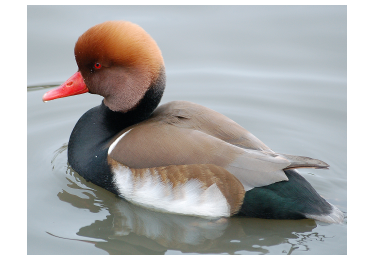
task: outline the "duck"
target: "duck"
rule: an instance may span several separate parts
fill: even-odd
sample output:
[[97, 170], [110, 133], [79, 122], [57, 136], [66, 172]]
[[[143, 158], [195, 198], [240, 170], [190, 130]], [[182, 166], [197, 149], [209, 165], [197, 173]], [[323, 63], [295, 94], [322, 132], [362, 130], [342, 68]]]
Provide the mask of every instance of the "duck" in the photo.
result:
[[192, 216], [210, 219], [220, 219], [234, 216], [254, 218], [275, 219], [310, 219], [330, 223], [343, 223], [344, 213], [320, 196], [307, 180], [296, 171], [297, 168], [327, 169], [329, 165], [323, 161], [303, 156], [289, 155], [275, 152], [247, 130], [229, 118], [209, 108], [187, 101], [172, 101], [159, 106], [166, 86], [166, 75], [164, 62], [161, 51], [152, 37], [141, 27], [128, 21], [107, 21], [90, 28], [78, 38], [74, 50], [78, 71], [60, 86], [43, 94], [43, 102], [84, 93], [96, 94], [103, 97], [101, 104], [89, 110], [78, 120], [70, 136], [68, 146], [68, 162], [72, 169], [86, 180], [95, 184], [134, 204], [154, 211]]

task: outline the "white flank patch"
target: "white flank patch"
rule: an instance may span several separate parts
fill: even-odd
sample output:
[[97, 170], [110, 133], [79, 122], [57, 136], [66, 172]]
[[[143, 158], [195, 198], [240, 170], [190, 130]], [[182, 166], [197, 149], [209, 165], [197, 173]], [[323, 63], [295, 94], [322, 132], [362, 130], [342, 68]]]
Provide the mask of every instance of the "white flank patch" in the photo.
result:
[[207, 218], [230, 217], [230, 208], [224, 196], [219, 189], [215, 183], [204, 190], [201, 183], [197, 180], [193, 179], [188, 181], [184, 184], [172, 188], [172, 185], [167, 185], [162, 182], [157, 174], [153, 176], [148, 169], [141, 179], [135, 178], [129, 167], [119, 165], [113, 168], [114, 176], [114, 183], [119, 190], [120, 196], [133, 203], [153, 210], [178, 214], [197, 216]]
[[305, 214], [306, 217], [309, 218], [324, 222], [329, 223], [336, 223], [340, 224], [343, 223], [344, 219], [344, 213], [340, 211], [337, 207], [331, 204], [330, 205], [332, 206], [332, 210], [330, 214], [328, 215], [319, 215]]
[[113, 150], [119, 141], [128, 133], [133, 129], [131, 129], [129, 130], [128, 131], [124, 133], [115, 140], [110, 146], [108, 150], [108, 155], [110, 155], [110, 154]]

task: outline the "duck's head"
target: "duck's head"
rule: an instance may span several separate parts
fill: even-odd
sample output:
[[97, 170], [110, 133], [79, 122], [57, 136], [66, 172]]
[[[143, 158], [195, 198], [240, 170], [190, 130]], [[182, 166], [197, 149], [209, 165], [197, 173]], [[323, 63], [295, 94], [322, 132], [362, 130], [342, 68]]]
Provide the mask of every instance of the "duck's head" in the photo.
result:
[[141, 27], [132, 23], [123, 21], [109, 21], [97, 25], [91, 28], [81, 35], [76, 43], [74, 51], [78, 69], [76, 73], [59, 87], [46, 93], [43, 97], [43, 101], [47, 101], [55, 99], [89, 92], [93, 94], [98, 94], [104, 97], [104, 104], [114, 111], [126, 112], [132, 110], [138, 106], [147, 93], [154, 93], [153, 101], [156, 107], [160, 100], [165, 86], [165, 75], [164, 64], [161, 52], [156, 43]]

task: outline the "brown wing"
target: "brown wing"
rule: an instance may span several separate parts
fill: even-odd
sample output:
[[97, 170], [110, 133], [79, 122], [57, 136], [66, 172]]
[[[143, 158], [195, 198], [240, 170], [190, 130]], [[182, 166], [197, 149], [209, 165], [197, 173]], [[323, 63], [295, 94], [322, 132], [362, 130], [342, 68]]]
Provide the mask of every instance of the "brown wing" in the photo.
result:
[[[183, 109], [177, 111], [164, 106], [154, 114], [152, 118], [137, 125], [125, 130], [126, 134], [118, 138], [110, 149], [109, 156], [115, 160], [131, 168], [137, 169], [176, 165], [209, 164], [220, 166], [227, 170], [239, 179], [246, 191], [254, 187], [262, 186], [288, 179], [282, 170], [291, 163], [280, 156], [272, 156], [259, 150], [243, 149], [224, 140], [241, 140], [228, 131], [229, 126], [222, 128], [218, 131], [212, 128], [216, 125], [215, 120], [211, 120], [211, 127], [203, 123], [199, 115], [207, 116], [204, 110], [193, 116], [193, 110], [189, 111], [182, 117]], [[241, 144], [253, 145], [250, 139], [242, 138]], [[226, 118], [215, 112], [214, 116], [220, 115], [216, 122], [226, 120]], [[235, 129], [242, 130], [238, 125], [232, 121], [235, 125]], [[187, 103], [183, 101], [183, 106]]]
[[195, 129], [206, 133], [209, 135], [214, 136], [224, 141], [242, 148], [260, 150], [273, 151], [261, 141], [244, 128], [229, 118], [209, 108], [187, 101], [173, 101], [158, 107], [153, 114], [153, 118], [160, 120], [161, 117], [166, 122], [177, 126], [181, 128]]
[[288, 168], [309, 167], [328, 167], [325, 163], [311, 158], [296, 156], [288, 156], [275, 153], [247, 131], [230, 119], [214, 111], [192, 103], [179, 101], [166, 104], [157, 109], [151, 118], [137, 125], [130, 127], [116, 137], [109, 150], [109, 156], [115, 160], [131, 168], [138, 169], [175, 165], [212, 164], [222, 167], [235, 176], [242, 184], [246, 191], [256, 187], [263, 186], [288, 179], [283, 170]]

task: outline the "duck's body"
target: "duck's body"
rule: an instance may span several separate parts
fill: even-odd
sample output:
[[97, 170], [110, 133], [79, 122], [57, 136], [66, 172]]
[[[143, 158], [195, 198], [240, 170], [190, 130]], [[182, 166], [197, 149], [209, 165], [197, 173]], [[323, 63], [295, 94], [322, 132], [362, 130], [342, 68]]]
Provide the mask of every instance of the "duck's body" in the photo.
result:
[[46, 100], [83, 93], [89, 91], [104, 96], [102, 104], [86, 112], [77, 123], [70, 137], [68, 149], [68, 160], [73, 169], [86, 179], [136, 204], [160, 211], [212, 218], [227, 217], [237, 214], [253, 217], [287, 219], [311, 218], [328, 222], [341, 222], [344, 216], [338, 209], [319, 196], [309, 183], [293, 169], [302, 167], [327, 168], [327, 164], [319, 160], [298, 156], [285, 155], [276, 153], [245, 129], [223, 115], [202, 106], [187, 101], [175, 101], [157, 107], [165, 87], [165, 77], [164, 64], [160, 51], [152, 38], [139, 27], [128, 22], [106, 22], [90, 29], [80, 37], [76, 44], [75, 53], [79, 71], [58, 89], [47, 92], [42, 99]]

